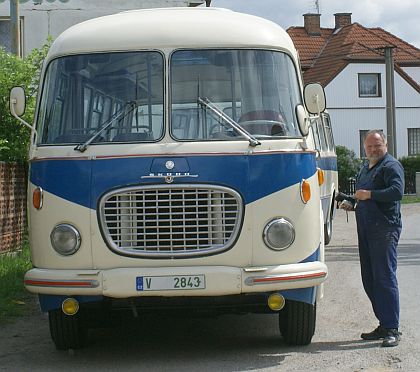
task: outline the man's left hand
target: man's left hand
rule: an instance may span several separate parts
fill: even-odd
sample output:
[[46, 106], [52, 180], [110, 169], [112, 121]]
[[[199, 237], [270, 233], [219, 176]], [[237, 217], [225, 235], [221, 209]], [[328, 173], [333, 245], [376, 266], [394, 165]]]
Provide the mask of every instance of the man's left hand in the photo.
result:
[[366, 190], [360, 189], [361, 190], [357, 190], [354, 196], [357, 200], [366, 200], [371, 199], [371, 192], [370, 190]]

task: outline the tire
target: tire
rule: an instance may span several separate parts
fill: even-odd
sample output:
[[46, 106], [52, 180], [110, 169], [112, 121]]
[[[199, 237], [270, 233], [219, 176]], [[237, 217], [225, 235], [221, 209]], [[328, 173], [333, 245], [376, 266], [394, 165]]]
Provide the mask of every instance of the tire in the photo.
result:
[[294, 301], [287, 301], [284, 309], [279, 312], [279, 328], [283, 338], [287, 344], [297, 346], [306, 345], [310, 344], [315, 331], [316, 319], [316, 303], [315, 305]]
[[329, 217], [327, 221], [328, 222], [324, 224], [324, 244], [327, 245], [330, 243], [332, 237], [333, 227], [333, 213], [331, 210]]
[[333, 222], [331, 218], [330, 218], [324, 226], [324, 244], [327, 245], [330, 243], [332, 236]]
[[87, 329], [83, 324], [80, 313], [70, 316], [63, 313], [61, 309], [49, 311], [49, 323], [50, 333], [57, 350], [80, 349], [85, 345], [87, 338]]

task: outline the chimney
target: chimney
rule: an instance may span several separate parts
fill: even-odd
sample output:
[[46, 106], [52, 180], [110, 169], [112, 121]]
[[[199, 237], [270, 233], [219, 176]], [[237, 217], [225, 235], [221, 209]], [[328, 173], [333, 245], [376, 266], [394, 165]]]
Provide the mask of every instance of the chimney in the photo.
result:
[[336, 30], [343, 27], [351, 24], [352, 23], [351, 18], [352, 13], [336, 13], [335, 15], [334, 13], [335, 19], [335, 28]]
[[320, 24], [320, 14], [308, 13], [303, 15], [304, 17], [304, 27], [307, 33], [312, 36], [319, 36], [321, 35]]

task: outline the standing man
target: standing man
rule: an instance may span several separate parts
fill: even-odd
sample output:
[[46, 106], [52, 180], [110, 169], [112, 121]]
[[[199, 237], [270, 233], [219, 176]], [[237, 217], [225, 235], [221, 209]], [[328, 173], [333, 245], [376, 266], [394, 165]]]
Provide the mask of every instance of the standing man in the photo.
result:
[[400, 162], [387, 153], [387, 142], [383, 132], [379, 130], [372, 130], [367, 133], [364, 142], [364, 148], [368, 162], [364, 165], [357, 176], [355, 197], [358, 205], [354, 209], [344, 202], [339, 207], [346, 210], [355, 210], [356, 216], [361, 273], [364, 289], [371, 302], [375, 316], [379, 321], [379, 326], [371, 332], [361, 334], [361, 338], [365, 340], [376, 340], [383, 339], [382, 346], [386, 347], [397, 346], [400, 340], [399, 325], [399, 294], [396, 274], [397, 266], [397, 247], [402, 227], [400, 209], [400, 203], [404, 190], [404, 171]]

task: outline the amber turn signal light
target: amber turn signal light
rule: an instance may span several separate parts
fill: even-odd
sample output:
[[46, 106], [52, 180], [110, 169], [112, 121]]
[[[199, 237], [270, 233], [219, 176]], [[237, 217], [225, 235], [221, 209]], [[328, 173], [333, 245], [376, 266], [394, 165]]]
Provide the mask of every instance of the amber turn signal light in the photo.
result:
[[309, 182], [306, 180], [302, 180], [301, 185], [301, 195], [302, 201], [306, 204], [309, 200], [311, 196], [311, 190]]
[[38, 210], [42, 208], [43, 204], [43, 192], [42, 188], [38, 187], [33, 191], [33, 206]]
[[324, 184], [325, 179], [324, 172], [322, 169], [318, 168], [317, 167], [318, 182], [320, 187], [323, 183]]

